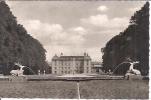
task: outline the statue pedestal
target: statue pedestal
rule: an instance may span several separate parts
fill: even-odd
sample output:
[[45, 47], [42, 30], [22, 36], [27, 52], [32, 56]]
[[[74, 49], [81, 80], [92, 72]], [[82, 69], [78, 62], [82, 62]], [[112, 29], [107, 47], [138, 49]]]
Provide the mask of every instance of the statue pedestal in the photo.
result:
[[126, 79], [129, 80], [142, 80], [143, 78], [143, 76], [139, 75], [130, 75], [126, 76]]
[[9, 76], [9, 80], [13, 82], [26, 82], [26, 78], [23, 76]]

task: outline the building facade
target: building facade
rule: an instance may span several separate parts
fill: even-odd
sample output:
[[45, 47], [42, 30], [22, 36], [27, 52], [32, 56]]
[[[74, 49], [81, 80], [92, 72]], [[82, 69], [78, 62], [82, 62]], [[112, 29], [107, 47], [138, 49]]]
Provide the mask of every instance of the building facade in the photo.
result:
[[91, 62], [91, 67], [92, 65], [91, 69], [92, 73], [101, 74], [103, 73], [102, 69], [103, 67], [101, 63], [102, 62]]
[[91, 60], [90, 56], [86, 53], [85, 52], [83, 56], [63, 56], [63, 54], [62, 54], [59, 56], [55, 55], [52, 59], [52, 74], [62, 74], [60, 75], [65, 74], [76, 74], [87, 73], [91, 73]]

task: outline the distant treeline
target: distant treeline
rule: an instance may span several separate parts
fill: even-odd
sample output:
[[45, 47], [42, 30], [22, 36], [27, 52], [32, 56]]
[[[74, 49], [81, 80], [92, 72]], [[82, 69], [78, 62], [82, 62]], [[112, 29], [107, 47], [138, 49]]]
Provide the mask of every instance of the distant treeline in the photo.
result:
[[[5, 1], [1, 1], [0, 4], [0, 65], [7, 65], [9, 71], [11, 69], [11, 65], [15, 62], [19, 62], [23, 65], [27, 66], [34, 70], [36, 73], [38, 69], [42, 70], [46, 70], [48, 67], [48, 65], [45, 60], [46, 60], [45, 50], [39, 41], [35, 39], [27, 33], [27, 32], [23, 26], [17, 23], [16, 18], [12, 13], [9, 8]], [[9, 68], [8, 66], [9, 64]]]
[[110, 69], [112, 70], [119, 64], [124, 61], [128, 58], [132, 59], [133, 61], [137, 61], [141, 62], [135, 67], [140, 70], [143, 75], [147, 75], [149, 72], [149, 2], [145, 2], [147, 3], [141, 8], [141, 10], [135, 12], [133, 16], [131, 17], [129, 26], [122, 32], [118, 35], [114, 37], [107, 43], [105, 48], [103, 48], [103, 62], [104, 70], [107, 71]]

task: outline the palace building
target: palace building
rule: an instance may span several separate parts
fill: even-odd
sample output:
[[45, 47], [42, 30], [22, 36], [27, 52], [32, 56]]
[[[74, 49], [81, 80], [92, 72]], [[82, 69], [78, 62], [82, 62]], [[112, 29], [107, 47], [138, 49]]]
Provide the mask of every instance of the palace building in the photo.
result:
[[92, 71], [92, 73], [101, 74], [103, 73], [102, 69], [103, 67], [101, 63], [102, 62], [91, 62], [92, 69], [91, 67]]
[[91, 60], [90, 56], [86, 53], [85, 52], [83, 56], [65, 56], [62, 54], [59, 56], [55, 55], [52, 59], [52, 66], [51, 64], [52, 70], [52, 74], [76, 74], [87, 73], [91, 73]]

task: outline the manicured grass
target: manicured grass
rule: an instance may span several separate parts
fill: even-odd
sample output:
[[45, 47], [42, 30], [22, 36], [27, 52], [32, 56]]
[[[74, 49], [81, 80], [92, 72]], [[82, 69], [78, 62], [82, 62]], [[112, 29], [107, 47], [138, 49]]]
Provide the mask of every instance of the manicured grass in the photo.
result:
[[[0, 97], [6, 97], [13, 98], [11, 97], [18, 98], [70, 98], [68, 99], [76, 98], [74, 99], [78, 98], [77, 90], [77, 86], [76, 82], [60, 81], [42, 81], [22, 82], [6, 82], [0, 81]], [[149, 90], [148, 81], [142, 80], [135, 80], [131, 81], [127, 80], [99, 80], [93, 81], [95, 80], [91, 81], [84, 81], [80, 82], [80, 92], [81, 98], [90, 99], [101, 99], [105, 98], [109, 99], [111, 98], [115, 99], [116, 98], [123, 99], [121, 98], [130, 99], [147, 99], [149, 94]]]
[[0, 82], [0, 97], [7, 97], [24, 98], [76, 98], [76, 84], [72, 83], [74, 82], [69, 82], [53, 81], [37, 81], [32, 82], [24, 82], [26, 83], [20, 82]]
[[125, 80], [100, 80], [98, 81], [92, 81], [87, 83], [85, 82], [81, 82], [81, 87], [82, 87], [80, 91], [81, 91], [81, 98], [94, 99], [102, 98], [103, 100], [103, 98], [108, 99], [112, 99], [110, 98], [115, 99], [146, 99], [150, 97], [148, 97], [149, 95], [149, 88], [148, 81], [136, 80], [131, 81]]

